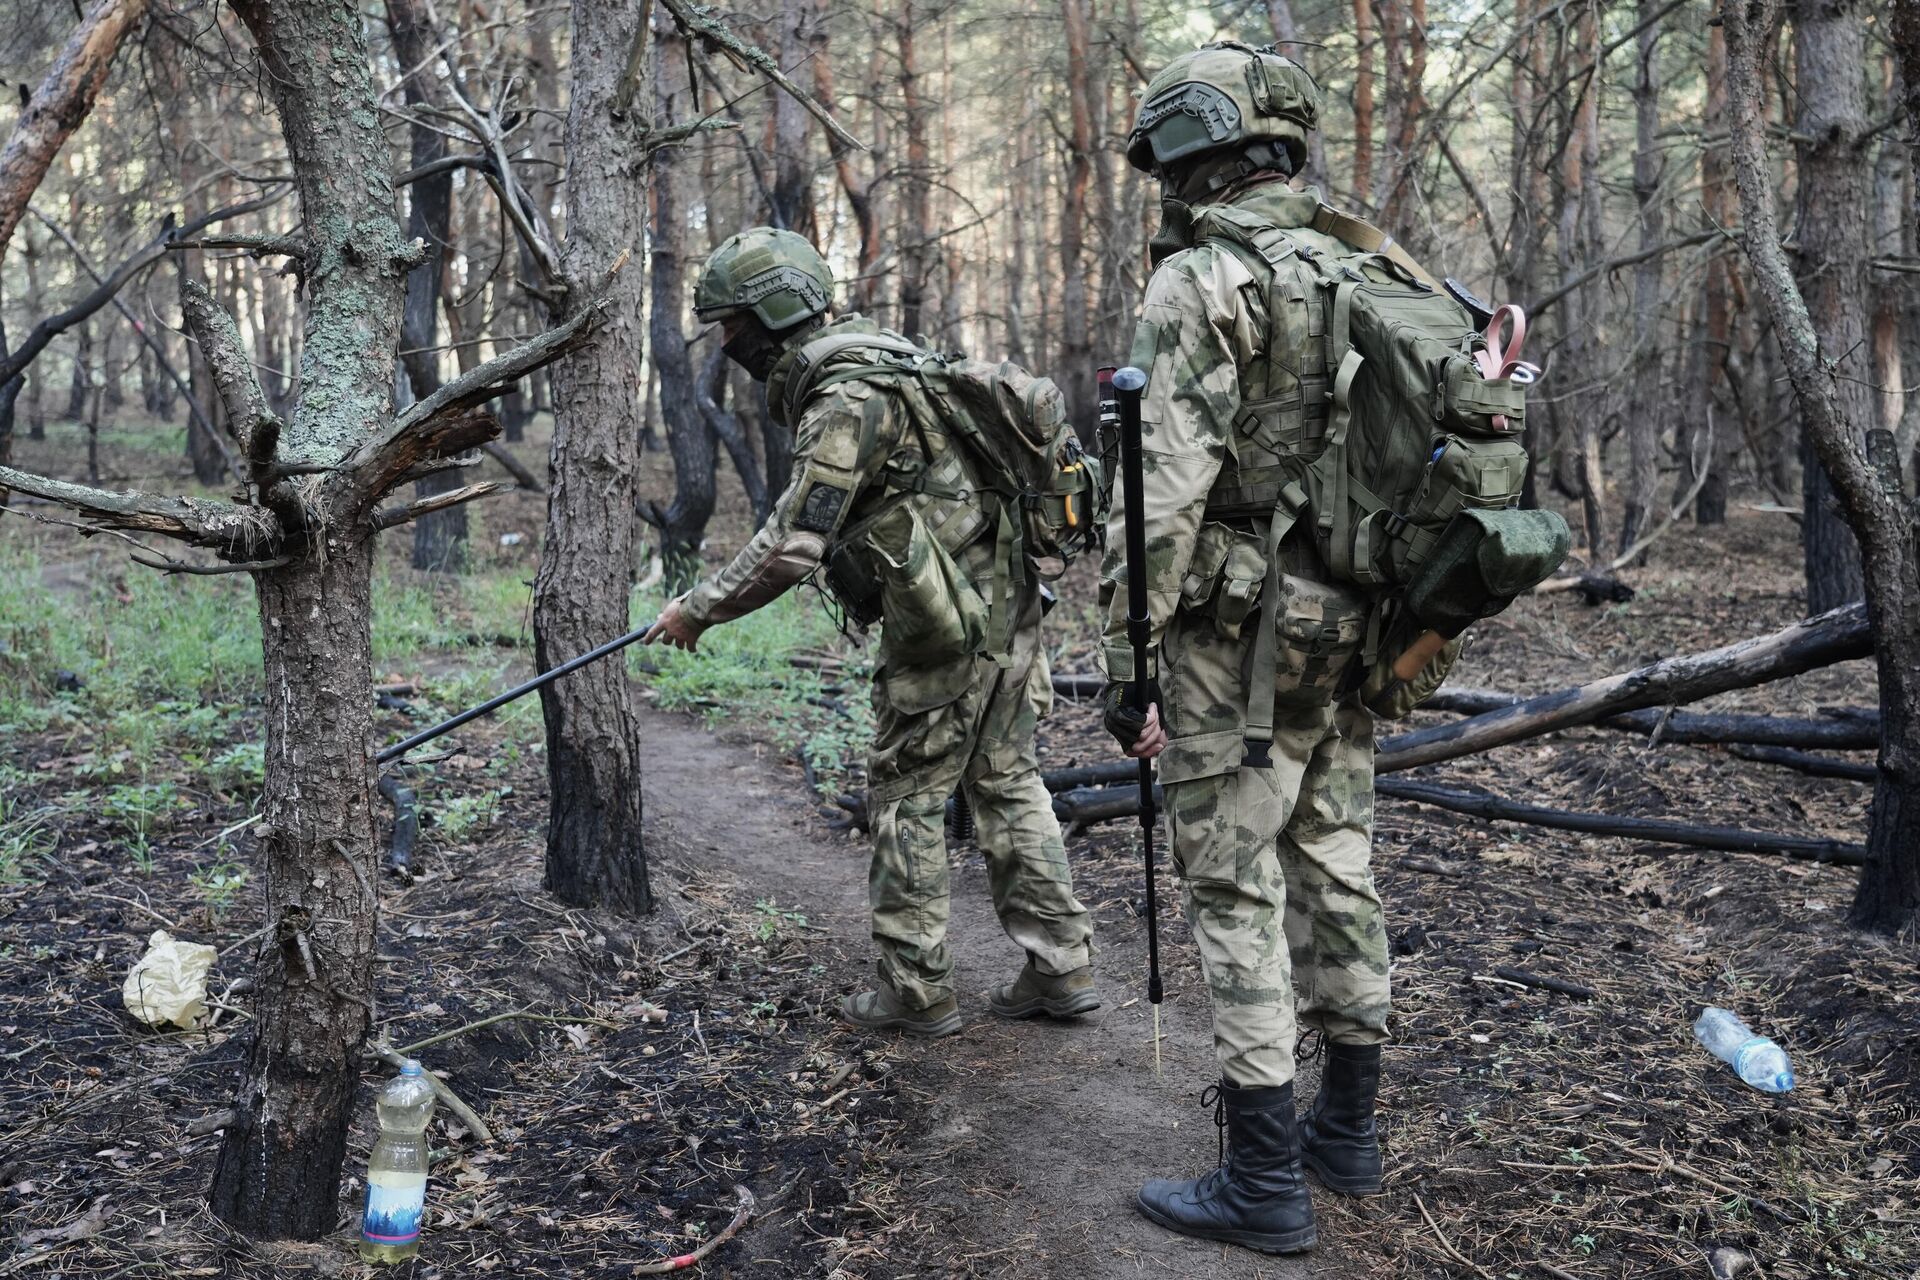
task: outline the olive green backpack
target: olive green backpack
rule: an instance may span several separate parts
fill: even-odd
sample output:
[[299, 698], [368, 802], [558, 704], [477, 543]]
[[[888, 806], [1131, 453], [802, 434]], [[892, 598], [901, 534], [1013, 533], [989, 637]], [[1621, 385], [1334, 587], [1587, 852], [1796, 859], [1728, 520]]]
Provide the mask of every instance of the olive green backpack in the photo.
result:
[[[810, 395], [848, 380], [882, 381], [899, 392], [917, 429], [938, 431], [959, 444], [983, 493], [972, 494], [922, 475], [897, 494], [902, 503], [916, 491], [956, 499], [978, 499], [995, 532], [994, 567], [984, 650], [1004, 665], [1008, 660], [1014, 623], [1012, 602], [1031, 579], [1055, 580], [1081, 552], [1101, 545], [1107, 516], [1108, 490], [1099, 459], [1085, 454], [1067, 418], [1064, 397], [1056, 384], [1010, 361], [993, 363], [934, 353], [892, 334], [848, 333], [820, 337], [802, 347], [785, 388], [785, 420], [795, 422]], [[850, 352], [872, 355], [866, 364], [835, 360]]]
[[[1370, 675], [1393, 655], [1386, 651], [1405, 636], [1395, 612], [1399, 594], [1418, 572], [1452, 515], [1464, 509], [1517, 505], [1529, 461], [1521, 440], [1525, 409], [1523, 385], [1509, 378], [1485, 380], [1473, 357], [1487, 342], [1465, 307], [1441, 291], [1382, 232], [1324, 208], [1314, 226], [1335, 235], [1355, 251], [1341, 256], [1319, 253], [1251, 210], [1218, 204], [1196, 212], [1193, 237], [1224, 244], [1261, 280], [1277, 289], [1303, 271], [1317, 284], [1325, 309], [1324, 341], [1331, 388], [1326, 430], [1290, 460], [1291, 478], [1282, 487], [1269, 535], [1267, 602], [1275, 599], [1279, 541], [1304, 522], [1333, 578], [1377, 593], [1361, 661]], [[1454, 643], [1415, 684], [1421, 698], [1438, 687], [1459, 648]], [[1392, 703], [1373, 708], [1389, 716], [1403, 714], [1412, 706], [1403, 688]], [[1262, 699], [1256, 689], [1250, 740], [1259, 738]], [[1285, 300], [1275, 297], [1269, 313], [1277, 315]], [[1259, 642], [1271, 644], [1271, 618]], [[1272, 669], [1256, 655], [1256, 671]]]

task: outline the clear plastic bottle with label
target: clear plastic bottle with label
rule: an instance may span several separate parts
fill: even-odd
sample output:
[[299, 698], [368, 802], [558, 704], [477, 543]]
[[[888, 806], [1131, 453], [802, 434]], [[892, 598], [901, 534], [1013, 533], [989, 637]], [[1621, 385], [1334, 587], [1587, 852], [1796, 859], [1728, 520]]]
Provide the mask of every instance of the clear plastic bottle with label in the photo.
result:
[[437, 1100], [417, 1061], [408, 1060], [375, 1100], [380, 1133], [370, 1156], [359, 1254], [364, 1261], [390, 1263], [418, 1256], [427, 1176], [427, 1149], [425, 1133]]

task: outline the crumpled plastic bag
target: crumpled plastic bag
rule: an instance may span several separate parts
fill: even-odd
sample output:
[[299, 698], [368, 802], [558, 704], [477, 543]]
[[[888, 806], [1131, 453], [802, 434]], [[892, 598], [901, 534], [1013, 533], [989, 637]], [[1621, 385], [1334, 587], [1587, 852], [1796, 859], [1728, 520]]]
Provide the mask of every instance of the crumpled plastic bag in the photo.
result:
[[131, 1014], [151, 1026], [171, 1025], [191, 1030], [205, 1010], [207, 975], [218, 953], [212, 946], [177, 941], [164, 929], [151, 934], [147, 952], [134, 964], [123, 984], [123, 1001]]

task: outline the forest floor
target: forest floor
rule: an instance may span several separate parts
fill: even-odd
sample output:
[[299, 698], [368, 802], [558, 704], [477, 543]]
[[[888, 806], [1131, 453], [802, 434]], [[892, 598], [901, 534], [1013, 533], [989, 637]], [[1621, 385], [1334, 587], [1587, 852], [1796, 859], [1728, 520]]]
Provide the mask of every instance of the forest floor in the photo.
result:
[[[1094, 913], [1103, 1009], [1073, 1024], [999, 1024], [981, 1000], [1020, 960], [991, 917], [979, 852], [956, 845], [953, 938], [966, 1031], [932, 1045], [853, 1033], [833, 1023], [832, 1003], [868, 977], [863, 842], [809, 786], [857, 790], [864, 656], [834, 635], [810, 598], [710, 634], [702, 656], [644, 654], [651, 857], [660, 912], [636, 924], [560, 908], [539, 889], [545, 767], [531, 707], [464, 733], [409, 774], [427, 824], [409, 876], [383, 880], [376, 1034], [442, 1073], [494, 1130], [489, 1144], [440, 1112], [426, 1249], [407, 1274], [609, 1277], [696, 1247], [726, 1225], [743, 1184], [760, 1211], [703, 1269], [738, 1276], [1805, 1277], [1920, 1276], [1920, 964], [1911, 939], [1892, 945], [1844, 929], [1853, 876], [1845, 868], [1696, 852], [1471, 820], [1383, 800], [1375, 858], [1393, 946], [1395, 1013], [1383, 1087], [1388, 1193], [1362, 1202], [1317, 1193], [1322, 1247], [1296, 1262], [1201, 1246], [1151, 1227], [1130, 1208], [1139, 1180], [1211, 1168], [1215, 1134], [1198, 1096], [1213, 1075], [1204, 986], [1179, 911], [1163, 907], [1165, 1066], [1153, 1075], [1135, 831], [1121, 822], [1071, 836], [1079, 894]], [[243, 582], [156, 580], [67, 531], [0, 520], [0, 1276], [363, 1276], [351, 1243], [371, 1125], [355, 1122], [337, 1237], [313, 1246], [263, 1247], [230, 1237], [201, 1205], [242, 1049], [259, 912], [246, 830], [258, 783], [257, 651]], [[1801, 614], [1794, 528], [1784, 517], [1737, 508], [1727, 527], [1667, 535], [1624, 606], [1538, 598], [1479, 628], [1454, 684], [1532, 693], [1775, 627]], [[1559, 735], [1424, 772], [1541, 804], [1860, 839], [1869, 788], [1598, 729]], [[540, 523], [535, 497], [476, 509], [474, 573], [451, 587], [387, 564], [375, 597], [378, 676], [405, 685], [375, 723], [392, 738], [476, 699], [526, 667], [524, 600]], [[217, 947], [212, 1018], [193, 1032], [148, 1030], [121, 1007], [121, 980], [156, 928]], [[1706, 1003], [1730, 1005], [1789, 1049], [1800, 1086], [1780, 1099], [1752, 1092], [1693, 1043], [1688, 1026]], [[1800, 715], [1873, 701], [1871, 667], [1854, 663], [1713, 701], [1713, 707]], [[1089, 706], [1062, 701], [1042, 731], [1047, 768], [1112, 759]], [[1090, 669], [1090, 582], [1077, 573], [1049, 627], [1056, 671]], [[1587, 986], [1586, 1001], [1500, 981], [1499, 964]], [[747, 522], [730, 496], [713, 530], [712, 557], [738, 543]], [[166, 469], [133, 440], [108, 463], [139, 479]], [[367, 1097], [388, 1070], [369, 1061]]]

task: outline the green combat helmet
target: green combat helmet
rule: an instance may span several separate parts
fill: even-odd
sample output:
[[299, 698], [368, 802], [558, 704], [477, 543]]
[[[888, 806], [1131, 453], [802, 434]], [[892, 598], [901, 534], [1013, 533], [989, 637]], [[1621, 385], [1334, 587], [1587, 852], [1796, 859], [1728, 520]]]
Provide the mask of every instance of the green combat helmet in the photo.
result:
[[694, 297], [694, 312], [701, 321], [710, 322], [748, 311], [771, 333], [780, 334], [827, 311], [836, 284], [830, 267], [807, 239], [790, 231], [761, 227], [736, 233], [711, 253], [701, 271]]
[[1203, 157], [1245, 161], [1213, 176], [1207, 190], [1216, 190], [1252, 168], [1277, 168], [1273, 161], [1284, 155], [1286, 172], [1297, 174], [1305, 160], [1307, 132], [1316, 128], [1322, 93], [1307, 71], [1269, 46], [1257, 48], [1238, 42], [1215, 42], [1172, 60], [1147, 86], [1127, 146], [1127, 158], [1134, 167], [1182, 186]]

